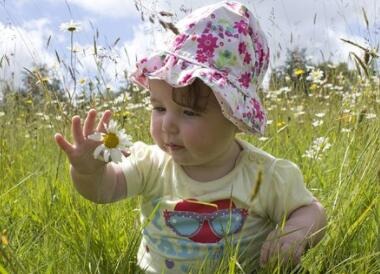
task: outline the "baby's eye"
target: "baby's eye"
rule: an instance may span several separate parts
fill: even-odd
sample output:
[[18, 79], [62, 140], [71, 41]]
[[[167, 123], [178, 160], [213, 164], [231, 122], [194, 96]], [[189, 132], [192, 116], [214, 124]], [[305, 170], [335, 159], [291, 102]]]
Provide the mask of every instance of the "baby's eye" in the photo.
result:
[[193, 117], [194, 116], [200, 116], [200, 114], [191, 110], [184, 110], [184, 112], [183, 113], [187, 116]]
[[165, 109], [164, 107], [160, 107], [156, 106], [157, 107], [153, 107], [153, 110], [158, 112], [162, 112], [166, 110]]

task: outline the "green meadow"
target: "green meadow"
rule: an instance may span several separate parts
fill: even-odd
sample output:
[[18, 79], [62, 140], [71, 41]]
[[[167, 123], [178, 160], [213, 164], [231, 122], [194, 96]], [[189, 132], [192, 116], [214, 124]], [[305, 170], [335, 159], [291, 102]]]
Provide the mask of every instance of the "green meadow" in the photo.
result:
[[[149, 105], [146, 100], [148, 93], [130, 84], [113, 91], [102, 82], [102, 61], [96, 49], [94, 54], [99, 70], [99, 76], [95, 79], [81, 79], [75, 69], [76, 58], [64, 62], [57, 53], [57, 58], [63, 72], [75, 87], [77, 93], [71, 93], [63, 84], [49, 76], [49, 69], [43, 66], [25, 69], [24, 74], [23, 89], [19, 90], [9, 83], [2, 91], [3, 97], [0, 103], [0, 273], [137, 273], [136, 256], [142, 225], [139, 221], [139, 197], [111, 204], [99, 205], [86, 200], [77, 193], [72, 184], [69, 173], [69, 164], [64, 154], [56, 146], [53, 137], [57, 131], [71, 139], [70, 124], [72, 115], [84, 116], [90, 108], [96, 108], [100, 112], [110, 108], [113, 112], [113, 118], [136, 140], [152, 143], [149, 133]], [[303, 256], [301, 264], [292, 270], [274, 261], [258, 272], [268, 273], [380, 273], [380, 85], [379, 72], [365, 59], [353, 56], [357, 68], [350, 70], [346, 64], [335, 65], [328, 63], [311, 65], [297, 59], [288, 58], [288, 66], [280, 71], [273, 71], [268, 90], [261, 95], [268, 112], [268, 124], [265, 136], [250, 136], [239, 133], [238, 138], [244, 139], [280, 158], [287, 158], [298, 164], [303, 172], [306, 185], [326, 208], [328, 219], [325, 236], [321, 242]], [[240, 263], [232, 247], [229, 254], [223, 258], [217, 273], [250, 273], [249, 269]], [[6, 59], [2, 58], [1, 66], [6, 66]], [[373, 52], [371, 58], [375, 59], [379, 56]]]

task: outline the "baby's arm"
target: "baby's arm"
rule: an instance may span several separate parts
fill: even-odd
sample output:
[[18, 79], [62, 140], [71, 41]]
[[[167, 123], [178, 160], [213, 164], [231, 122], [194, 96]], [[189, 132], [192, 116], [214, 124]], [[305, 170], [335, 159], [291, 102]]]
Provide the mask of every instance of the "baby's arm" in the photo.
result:
[[120, 166], [112, 163], [107, 164], [94, 173], [90, 174], [80, 174], [71, 165], [71, 176], [75, 186], [79, 193], [86, 198], [96, 203], [108, 203], [116, 201], [121, 199], [125, 197], [127, 193], [125, 178]]
[[289, 262], [294, 265], [298, 264], [303, 253], [306, 251], [307, 247], [312, 247], [318, 243], [322, 238], [324, 234], [324, 229], [327, 223], [325, 211], [322, 205], [315, 199], [310, 205], [300, 207], [292, 212], [289, 216], [283, 229], [279, 228], [270, 233], [267, 238], [261, 249], [260, 263], [263, 265], [267, 263], [271, 258], [279, 255], [284, 262]]
[[[78, 116], [74, 116], [72, 120], [72, 126], [73, 144], [69, 143], [61, 134], [56, 134], [55, 139], [57, 144], [66, 154], [71, 164], [71, 175], [76, 189], [86, 198], [97, 203], [106, 203], [118, 200], [126, 196], [126, 184], [124, 175], [119, 165], [111, 163], [107, 163], [93, 158], [93, 152], [100, 143], [89, 139], [86, 137], [93, 133], [96, 119], [96, 110], [90, 110], [85, 120], [82, 129], [81, 121]], [[111, 111], [105, 111], [97, 126], [96, 131], [105, 132], [104, 124], [108, 124], [111, 117]]]

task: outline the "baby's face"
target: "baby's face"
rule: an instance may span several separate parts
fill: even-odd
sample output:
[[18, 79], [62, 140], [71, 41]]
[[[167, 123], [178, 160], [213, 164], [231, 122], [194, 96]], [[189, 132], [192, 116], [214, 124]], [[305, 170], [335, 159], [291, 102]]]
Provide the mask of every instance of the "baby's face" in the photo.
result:
[[[162, 80], [150, 80], [150, 97], [153, 109], [151, 116], [151, 135], [157, 145], [163, 150], [172, 156], [174, 161], [183, 166], [200, 166], [214, 165], [222, 158], [234, 142], [236, 130], [235, 126], [223, 116], [221, 109], [214, 95], [211, 93], [206, 100], [208, 100], [207, 105], [204, 111], [198, 112], [193, 109], [176, 104], [172, 98], [172, 87]], [[207, 91], [207, 87], [203, 84], [200, 89]]]

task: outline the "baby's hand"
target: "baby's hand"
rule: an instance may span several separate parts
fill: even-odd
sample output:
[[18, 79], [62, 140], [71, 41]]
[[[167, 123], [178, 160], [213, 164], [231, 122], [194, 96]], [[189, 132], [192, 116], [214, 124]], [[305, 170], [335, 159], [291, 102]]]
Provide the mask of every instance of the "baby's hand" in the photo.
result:
[[93, 152], [100, 142], [94, 141], [87, 138], [87, 136], [91, 134], [95, 131], [101, 132], [105, 132], [104, 124], [108, 124], [112, 115], [110, 110], [105, 111], [98, 124], [96, 129], [94, 129], [96, 117], [96, 110], [92, 109], [88, 112], [82, 128], [80, 116], [74, 116], [72, 119], [72, 123], [71, 127], [74, 144], [69, 143], [60, 133], [55, 134], [55, 140], [58, 145], [66, 154], [72, 166], [78, 174], [93, 174], [106, 164], [104, 161], [94, 159]]
[[264, 265], [273, 258], [277, 258], [284, 263], [288, 263], [294, 266], [300, 263], [300, 259], [306, 248], [307, 240], [307, 231], [303, 228], [298, 227], [294, 226], [287, 225], [282, 229], [276, 229], [271, 232], [268, 236], [261, 249], [260, 263], [262, 266]]

